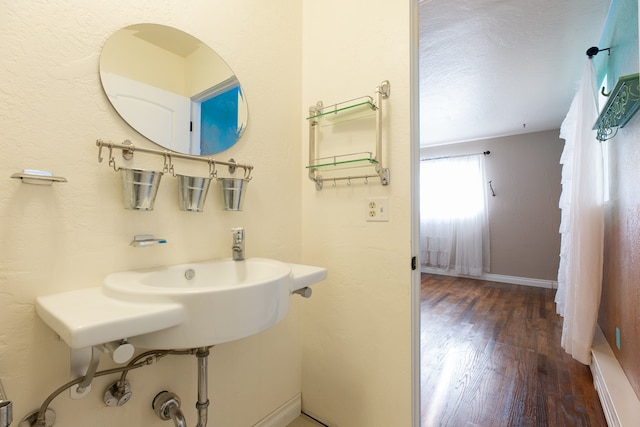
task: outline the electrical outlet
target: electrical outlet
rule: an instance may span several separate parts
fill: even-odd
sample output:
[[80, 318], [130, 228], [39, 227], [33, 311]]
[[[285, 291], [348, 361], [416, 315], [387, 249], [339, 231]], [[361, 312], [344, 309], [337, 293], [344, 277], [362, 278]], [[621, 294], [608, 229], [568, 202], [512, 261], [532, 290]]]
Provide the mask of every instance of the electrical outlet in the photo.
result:
[[378, 197], [374, 198], [368, 198], [367, 203], [366, 217], [368, 222], [389, 222], [389, 202], [387, 197]]

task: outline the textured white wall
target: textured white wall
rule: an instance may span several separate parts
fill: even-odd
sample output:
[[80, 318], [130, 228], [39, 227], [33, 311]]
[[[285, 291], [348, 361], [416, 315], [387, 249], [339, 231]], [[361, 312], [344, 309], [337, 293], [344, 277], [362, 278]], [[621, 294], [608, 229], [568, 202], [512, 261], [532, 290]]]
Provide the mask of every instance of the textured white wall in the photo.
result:
[[[321, 100], [327, 105], [364, 95], [372, 95], [376, 86], [387, 78], [391, 84], [391, 97], [384, 102], [384, 165], [391, 169], [391, 185], [385, 186], [373, 180], [368, 184], [339, 182], [335, 188], [329, 182], [321, 192], [316, 191], [313, 183], [304, 177], [302, 187], [303, 217], [303, 258], [305, 262], [315, 262], [328, 268], [329, 278], [317, 289], [302, 314], [303, 376], [303, 409], [331, 425], [355, 427], [411, 426], [411, 321], [410, 108], [410, 1], [372, 0], [303, 2], [303, 105], [310, 106]], [[367, 197], [389, 197], [390, 222], [366, 222]], [[352, 140], [359, 146], [362, 139], [371, 136], [366, 132], [354, 132]], [[307, 129], [302, 130], [302, 139], [307, 140]], [[302, 152], [303, 162], [307, 162], [307, 153]]]
[[[100, 285], [104, 275], [114, 271], [230, 256], [230, 227], [243, 225], [247, 231], [247, 256], [262, 256], [300, 262], [300, 166], [301, 8], [295, 1], [185, 1], [20, 1], [4, 0], [0, 17], [0, 137], [0, 256], [0, 377], [13, 401], [16, 423], [28, 412], [38, 407], [51, 391], [69, 380], [69, 350], [37, 316], [34, 309], [35, 296]], [[101, 47], [112, 33], [123, 26], [140, 22], [155, 22], [183, 29], [211, 45], [233, 67], [247, 94], [251, 117], [246, 134], [237, 146], [219, 156], [256, 165], [243, 213], [223, 212], [213, 190], [203, 214], [182, 212], [177, 209], [176, 179], [164, 176], [154, 212], [125, 211], [122, 206], [119, 176], [104, 163], [97, 163], [96, 138], [118, 141], [128, 138], [143, 146], [156, 147], [128, 127], [113, 110], [99, 86], [98, 63]], [[300, 391], [299, 308], [304, 303], [295, 298], [289, 318], [263, 334], [213, 348], [210, 358], [210, 425], [249, 427]], [[104, 407], [101, 396], [113, 377], [98, 378], [89, 397], [73, 402], [66, 392], [53, 402], [60, 426], [131, 427], [168, 425], [151, 414], [150, 403], [157, 392], [167, 388], [180, 394], [190, 426], [195, 419], [196, 357], [175, 356], [129, 374], [134, 393], [130, 403], [120, 408]], [[48, 170], [67, 178], [70, 182], [46, 187], [24, 185], [8, 176], [25, 168]], [[138, 249], [127, 246], [134, 234], [153, 233], [168, 240], [167, 246]], [[160, 168], [161, 158], [136, 154], [133, 164]], [[177, 172], [203, 172], [198, 165], [176, 162]]]

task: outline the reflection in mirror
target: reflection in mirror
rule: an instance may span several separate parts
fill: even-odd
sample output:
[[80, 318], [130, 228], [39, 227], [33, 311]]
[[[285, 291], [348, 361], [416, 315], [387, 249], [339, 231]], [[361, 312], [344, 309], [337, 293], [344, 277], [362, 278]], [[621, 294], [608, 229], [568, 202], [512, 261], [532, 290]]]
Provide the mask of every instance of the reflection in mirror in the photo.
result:
[[156, 24], [137, 24], [120, 29], [110, 37], [103, 48], [100, 60], [100, 76], [104, 90], [111, 103], [122, 118], [137, 131], [154, 142], [170, 150], [192, 155], [211, 155], [228, 149], [241, 137], [247, 125], [248, 111], [244, 94], [238, 80], [229, 66], [208, 46], [192, 36], [174, 28]]

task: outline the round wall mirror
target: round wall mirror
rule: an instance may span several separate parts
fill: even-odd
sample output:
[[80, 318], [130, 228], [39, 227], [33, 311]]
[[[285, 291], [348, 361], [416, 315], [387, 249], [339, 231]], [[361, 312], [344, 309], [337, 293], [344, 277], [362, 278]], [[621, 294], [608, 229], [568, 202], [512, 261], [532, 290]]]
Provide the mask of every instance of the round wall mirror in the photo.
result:
[[193, 36], [171, 27], [155, 24], [137, 24], [123, 28], [112, 35], [103, 48], [100, 59], [100, 76], [103, 88], [111, 103], [120, 116], [139, 133], [168, 150], [195, 155], [211, 155], [228, 149], [241, 137], [247, 125], [248, 109], [244, 94], [239, 82], [231, 68], [208, 46]]

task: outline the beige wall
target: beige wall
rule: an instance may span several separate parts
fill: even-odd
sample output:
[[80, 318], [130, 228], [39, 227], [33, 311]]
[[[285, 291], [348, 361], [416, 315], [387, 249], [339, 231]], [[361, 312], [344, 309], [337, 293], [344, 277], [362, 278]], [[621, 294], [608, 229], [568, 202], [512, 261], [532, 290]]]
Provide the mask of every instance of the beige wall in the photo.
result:
[[[349, 427], [411, 426], [411, 309], [410, 142], [410, 1], [373, 0], [357, 1], [328, 0], [303, 2], [303, 106], [310, 106], [321, 100], [327, 105], [364, 95], [372, 95], [376, 86], [388, 78], [391, 84], [391, 97], [384, 102], [384, 164], [391, 169], [391, 184], [383, 187], [379, 182], [326, 185], [322, 191], [316, 191], [313, 183], [302, 174], [302, 214], [303, 261], [328, 266], [329, 278], [314, 290], [314, 296], [304, 306], [302, 326], [303, 409], [331, 425]], [[374, 196], [389, 197], [390, 222], [366, 222], [367, 198]], [[302, 162], [307, 163], [307, 129], [302, 129]], [[367, 133], [353, 130], [353, 141], [360, 141]]]
[[491, 256], [491, 274], [555, 281], [559, 263], [560, 237], [559, 233], [560, 215], [558, 204], [561, 188], [561, 166], [559, 162], [564, 143], [559, 137], [559, 130], [547, 131], [482, 140], [422, 149], [422, 157], [432, 157], [483, 152], [488, 150], [492, 153], [485, 158], [487, 181], [491, 180], [496, 193], [495, 197], [488, 196], [489, 209]]
[[[185, 58], [146, 41], [136, 36], [136, 30], [120, 30], [108, 38], [109, 47], [101, 53], [100, 72], [114, 74], [159, 88], [175, 94], [189, 97], [193, 93], [188, 93], [185, 74], [187, 70]], [[144, 61], [139, 60], [144, 57]]]
[[[69, 380], [69, 348], [35, 315], [35, 296], [100, 285], [103, 276], [113, 271], [230, 256], [230, 227], [245, 226], [248, 256], [272, 257], [286, 261], [301, 261], [300, 157], [301, 153], [301, 5], [290, 1], [163, 1], [42, 1], [4, 2], [0, 22], [0, 126], [2, 133], [0, 199], [0, 377], [14, 404], [15, 426], [26, 413], [37, 408], [52, 391]], [[115, 30], [136, 22], [157, 22], [185, 30], [212, 46], [236, 72], [246, 92], [251, 111], [249, 127], [238, 145], [220, 156], [256, 165], [243, 213], [222, 212], [216, 193], [212, 192], [202, 215], [178, 211], [175, 178], [164, 176], [154, 212], [125, 211], [122, 206], [119, 176], [105, 164], [97, 162], [96, 138], [118, 141], [128, 138], [145, 147], [156, 147], [130, 129], [111, 107], [100, 86], [98, 64], [101, 47]], [[299, 310], [308, 301], [295, 298], [288, 319], [263, 334], [213, 348], [210, 358], [210, 425], [247, 427], [255, 423], [300, 391]], [[157, 364], [130, 373], [134, 397], [122, 408], [105, 407], [101, 397], [113, 377], [98, 378], [89, 397], [73, 402], [66, 392], [53, 401], [59, 426], [132, 427], [166, 426], [168, 422], [156, 419], [149, 406], [156, 393], [167, 388], [181, 395], [189, 426], [195, 422], [196, 357], [175, 356], [164, 359]], [[25, 168], [48, 170], [67, 178], [69, 182], [46, 187], [26, 185], [8, 176]], [[127, 246], [135, 233], [152, 233], [169, 241], [165, 246], [139, 249]], [[162, 165], [160, 158], [136, 154], [135, 164]], [[178, 162], [177, 172], [198, 172], [198, 166]]]
[[185, 66], [186, 82], [185, 86], [186, 96], [191, 97], [209, 89], [213, 86], [233, 77], [233, 71], [225, 66], [224, 61], [212, 54], [207, 46], [200, 46], [198, 49], [186, 58]]
[[[189, 40], [198, 47], [187, 56], [179, 55], [142, 39], [137, 35], [138, 29], [123, 29], [110, 36], [108, 41], [109, 47], [101, 52], [100, 71], [111, 73], [153, 86], [180, 95], [190, 98], [232, 77], [233, 72], [218, 55], [212, 52], [210, 47], [206, 44], [202, 44], [193, 38]], [[178, 32], [167, 28], [167, 32]]]

